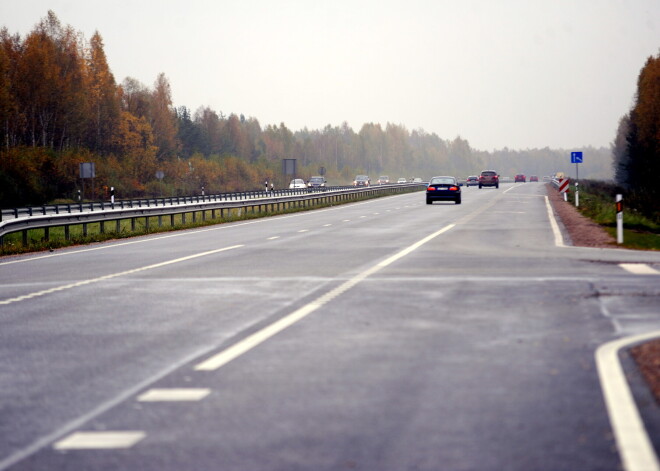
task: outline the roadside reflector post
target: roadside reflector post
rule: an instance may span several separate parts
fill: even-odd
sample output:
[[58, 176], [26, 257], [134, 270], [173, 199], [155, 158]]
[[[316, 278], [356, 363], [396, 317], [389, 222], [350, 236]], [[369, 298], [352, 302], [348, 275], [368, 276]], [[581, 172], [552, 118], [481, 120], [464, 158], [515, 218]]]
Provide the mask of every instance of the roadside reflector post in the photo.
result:
[[569, 187], [569, 180], [568, 178], [564, 178], [559, 180], [559, 193], [563, 193], [564, 201], [567, 201], [567, 194]]
[[578, 207], [579, 207], [579, 196], [578, 183], [576, 180], [575, 185], [575, 206]]
[[616, 214], [617, 236], [617, 243], [622, 245], [623, 241], [623, 208], [622, 195], [617, 193], [616, 198]]

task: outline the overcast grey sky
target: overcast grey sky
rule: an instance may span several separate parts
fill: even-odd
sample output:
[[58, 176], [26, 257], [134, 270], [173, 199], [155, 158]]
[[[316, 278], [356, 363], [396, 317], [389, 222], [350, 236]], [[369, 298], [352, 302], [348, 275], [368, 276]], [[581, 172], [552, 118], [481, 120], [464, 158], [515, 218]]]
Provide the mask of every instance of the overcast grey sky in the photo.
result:
[[0, 24], [12, 33], [27, 34], [50, 8], [64, 24], [82, 32], [88, 40], [97, 29], [103, 37], [109, 64], [118, 84], [130, 75], [151, 88], [160, 71], [169, 78], [175, 107], [185, 105], [193, 111], [207, 105], [218, 112], [243, 114], [257, 118], [262, 126], [283, 122], [291, 129], [319, 129], [346, 121], [357, 132], [365, 122], [402, 124], [410, 130], [421, 128], [449, 140], [459, 135], [480, 150], [540, 148], [545, 147], [575, 149], [587, 146], [609, 146], [616, 132], [619, 118], [629, 110], [634, 100], [637, 77], [647, 58], [660, 53], [660, 0], [334, 0], [330, 1], [226, 0], [0, 0]]

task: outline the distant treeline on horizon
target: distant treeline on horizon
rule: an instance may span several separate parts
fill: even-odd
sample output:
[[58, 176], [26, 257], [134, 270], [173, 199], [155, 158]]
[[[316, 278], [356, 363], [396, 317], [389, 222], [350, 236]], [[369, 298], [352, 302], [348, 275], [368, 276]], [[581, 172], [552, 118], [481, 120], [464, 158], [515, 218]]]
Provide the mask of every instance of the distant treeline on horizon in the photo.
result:
[[[584, 156], [580, 177], [596, 179], [611, 179], [613, 175], [612, 152], [609, 148], [498, 150], [487, 152], [474, 149], [461, 136], [448, 140], [418, 128], [411, 131], [402, 125], [365, 123], [357, 133], [345, 123], [316, 130], [289, 130], [284, 123], [262, 127], [256, 118], [233, 114], [227, 116], [203, 106], [193, 113], [186, 107], [173, 108], [170, 84], [164, 73], [158, 74], [152, 89], [129, 77], [117, 84], [106, 59], [102, 37], [97, 31], [88, 42], [70, 26], [63, 26], [53, 12], [49, 12], [25, 38], [10, 34], [5, 26], [0, 33], [0, 207], [39, 204], [59, 199], [71, 199], [80, 187], [79, 163], [95, 162], [96, 171], [95, 194], [90, 198], [103, 198], [108, 187], [113, 186], [119, 197], [196, 194], [204, 187], [207, 193], [259, 188], [266, 179], [284, 187], [292, 176], [281, 175], [281, 159], [298, 159], [298, 177], [307, 178], [325, 168], [329, 182], [339, 184], [351, 182], [358, 172], [375, 176], [386, 174], [392, 178], [446, 174], [466, 177], [487, 169], [495, 169], [502, 175], [526, 174], [551, 175], [560, 170], [571, 175], [570, 150], [583, 150]], [[165, 178], [157, 179], [156, 173], [163, 172]]]

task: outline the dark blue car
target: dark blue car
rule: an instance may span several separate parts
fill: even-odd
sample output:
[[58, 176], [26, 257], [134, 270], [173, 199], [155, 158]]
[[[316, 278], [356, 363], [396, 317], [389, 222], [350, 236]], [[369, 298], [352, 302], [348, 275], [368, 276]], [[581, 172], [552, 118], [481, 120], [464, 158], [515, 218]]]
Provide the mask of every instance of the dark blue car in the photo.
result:
[[426, 193], [426, 203], [431, 204], [435, 201], [453, 201], [457, 204], [461, 204], [461, 191], [460, 186], [456, 178], [449, 176], [439, 176], [431, 178], [431, 179], [428, 185]]

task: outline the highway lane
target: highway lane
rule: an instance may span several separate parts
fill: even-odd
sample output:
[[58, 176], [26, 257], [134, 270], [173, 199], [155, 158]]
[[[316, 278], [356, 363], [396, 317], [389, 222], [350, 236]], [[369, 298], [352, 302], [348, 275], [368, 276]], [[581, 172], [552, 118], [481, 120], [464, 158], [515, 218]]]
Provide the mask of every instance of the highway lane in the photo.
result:
[[[318, 211], [204, 229], [9, 260], [0, 265], [0, 301], [15, 300], [0, 307], [2, 331], [0, 462], [14, 469], [443, 469], [617, 469], [618, 463], [593, 361], [596, 346], [620, 335], [659, 327], [657, 278], [631, 275], [614, 262], [659, 261], [657, 256], [636, 253], [555, 247], [541, 186], [528, 184], [492, 190], [465, 189], [464, 203], [424, 205], [422, 193], [381, 199]], [[353, 280], [357, 281], [293, 325], [217, 371], [201, 372], [193, 369], [202, 360]], [[73, 431], [139, 430], [145, 437], [128, 450], [55, 451], [52, 445]], [[208, 388], [209, 396], [193, 404], [141, 403], [136, 396], [154, 386]], [[450, 228], [372, 274], [373, 267], [429, 235]]]

